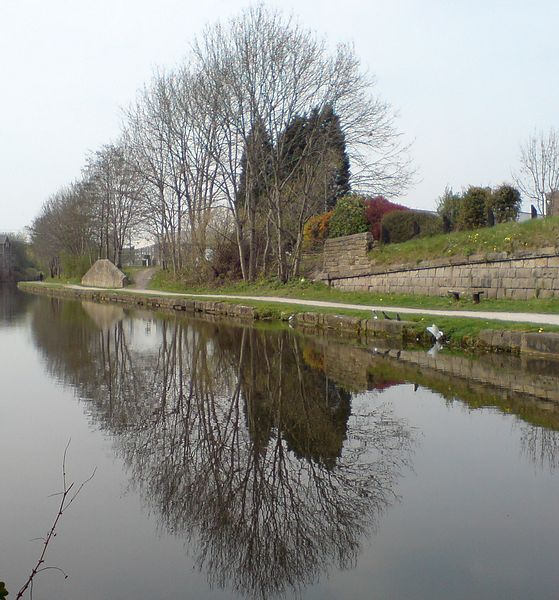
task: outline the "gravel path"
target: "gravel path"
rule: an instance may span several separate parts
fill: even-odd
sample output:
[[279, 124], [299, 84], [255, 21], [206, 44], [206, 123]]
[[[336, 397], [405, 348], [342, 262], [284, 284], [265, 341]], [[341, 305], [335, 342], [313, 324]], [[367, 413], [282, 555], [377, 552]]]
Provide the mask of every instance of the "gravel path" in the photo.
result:
[[[497, 320], [511, 322], [521, 322], [545, 325], [559, 325], [559, 314], [478, 311], [446, 310], [368, 305], [288, 298], [271, 296], [251, 296], [216, 294], [196, 294], [180, 293], [141, 289], [137, 288], [130, 291], [137, 293], [165, 296], [190, 297], [192, 298], [249, 300], [270, 302], [302, 305], [312, 307], [334, 308], [358, 310], [373, 310], [389, 312], [396, 312], [402, 314], [420, 314], [424, 315], [473, 318], [489, 320]], [[83, 286], [66, 286], [80, 289], [84, 289]], [[98, 288], [85, 288], [89, 289], [100, 289]]]
[[157, 270], [157, 267], [151, 267], [137, 272], [135, 276], [135, 283], [128, 287], [137, 291], [146, 289], [149, 282]]

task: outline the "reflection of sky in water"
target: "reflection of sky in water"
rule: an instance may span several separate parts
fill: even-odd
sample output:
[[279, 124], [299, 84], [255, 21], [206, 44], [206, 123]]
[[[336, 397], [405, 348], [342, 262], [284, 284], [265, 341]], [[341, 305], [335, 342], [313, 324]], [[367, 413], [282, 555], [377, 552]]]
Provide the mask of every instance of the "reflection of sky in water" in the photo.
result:
[[[364, 447], [368, 412], [385, 405], [388, 417], [408, 424], [416, 440], [408, 467], [404, 467], [394, 490], [399, 499], [384, 511], [367, 540], [364, 536], [354, 568], [344, 571], [332, 566], [328, 576], [302, 590], [302, 598], [408, 599], [555, 599], [559, 583], [556, 559], [559, 553], [558, 472], [536, 462], [525, 447], [527, 432], [539, 431], [517, 417], [493, 409], [471, 410], [461, 402], [449, 402], [422, 386], [415, 393], [413, 382], [352, 394], [342, 459]], [[60, 386], [45, 367], [60, 370], [68, 378], [75, 353], [57, 354], [77, 325], [63, 325], [66, 313], [56, 312], [51, 320], [44, 300], [38, 321], [20, 319], [17, 326], [0, 330], [0, 426], [0, 477], [4, 484], [0, 500], [0, 579], [6, 579], [13, 595], [37, 554], [38, 544], [27, 541], [43, 534], [53, 518], [56, 500], [48, 496], [59, 488], [60, 462], [67, 439], [72, 438], [68, 462], [71, 478], [84, 479], [95, 465], [99, 471], [64, 518], [56, 542], [49, 551], [49, 563], [64, 568], [71, 576], [67, 581], [50, 572], [38, 580], [35, 597], [69, 600], [181, 598], [222, 599], [239, 597], [230, 589], [208, 588], [207, 573], [196, 568], [197, 550], [201, 542], [196, 531], [191, 540], [170, 534], [161, 524], [161, 515], [137, 491], [119, 453], [126, 430], [111, 437], [95, 415], [87, 398], [77, 402], [73, 388]], [[157, 355], [164, 336], [173, 332], [151, 314], [142, 312], [123, 319], [122, 330], [132, 359]], [[203, 360], [218, 361], [222, 345], [209, 336]], [[103, 397], [104, 416], [120, 415], [121, 406]], [[185, 329], [186, 345], [193, 344], [198, 328]], [[154, 435], [168, 435], [159, 427], [144, 442], [154, 444]], [[378, 458], [374, 452], [364, 451], [364, 463]], [[146, 399], [139, 396], [137, 408], [130, 406], [130, 419]], [[146, 427], [152, 416], [151, 407], [145, 416]], [[378, 361], [380, 372], [390, 363]], [[284, 375], [294, 376], [285, 364]], [[261, 351], [254, 359], [266, 360]], [[240, 341], [232, 335], [233, 348]], [[315, 355], [316, 370], [321, 364]]]
[[158, 326], [158, 321], [152, 317], [142, 314], [142, 315], [126, 319], [124, 326], [128, 337], [131, 350], [138, 352], [153, 352], [157, 351], [161, 343], [161, 332]]

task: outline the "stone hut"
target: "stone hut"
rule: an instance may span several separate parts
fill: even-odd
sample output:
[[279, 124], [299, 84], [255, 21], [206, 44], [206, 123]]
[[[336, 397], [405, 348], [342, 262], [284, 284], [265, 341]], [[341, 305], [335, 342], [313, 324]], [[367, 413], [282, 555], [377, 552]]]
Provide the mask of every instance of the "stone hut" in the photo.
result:
[[84, 286], [107, 288], [122, 288], [128, 283], [126, 275], [121, 271], [108, 259], [98, 259], [82, 278], [81, 283]]

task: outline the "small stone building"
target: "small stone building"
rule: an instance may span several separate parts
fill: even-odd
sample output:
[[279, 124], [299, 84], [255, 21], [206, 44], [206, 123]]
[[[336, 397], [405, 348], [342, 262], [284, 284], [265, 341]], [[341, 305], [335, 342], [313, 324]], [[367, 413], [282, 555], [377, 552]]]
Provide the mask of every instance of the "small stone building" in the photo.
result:
[[128, 283], [126, 275], [121, 271], [108, 259], [98, 259], [82, 278], [81, 283], [84, 286], [107, 288], [122, 288]]

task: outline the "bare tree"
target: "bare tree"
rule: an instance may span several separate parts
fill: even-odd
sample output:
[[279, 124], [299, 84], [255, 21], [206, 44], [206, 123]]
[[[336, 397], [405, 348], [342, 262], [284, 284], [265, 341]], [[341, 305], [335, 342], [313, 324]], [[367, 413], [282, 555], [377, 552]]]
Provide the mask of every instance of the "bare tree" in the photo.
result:
[[520, 170], [514, 177], [516, 184], [524, 195], [532, 201], [542, 215], [548, 214], [549, 208], [548, 202], [552, 194], [559, 191], [559, 133], [552, 127], [547, 133], [541, 132], [534, 132], [520, 150]]
[[[329, 106], [338, 114], [354, 166], [354, 177], [361, 187], [367, 187], [378, 192], [401, 192], [410, 181], [411, 174], [405, 148], [394, 125], [394, 116], [388, 104], [372, 96], [373, 80], [363, 74], [352, 49], [346, 46], [339, 46], [333, 56], [328, 55], [324, 42], [289, 19], [258, 4], [224, 26], [218, 25], [208, 28], [194, 46], [194, 54], [203, 77], [206, 98], [211, 98], [219, 121], [220, 143], [215, 146], [218, 166], [218, 184], [228, 205], [235, 215], [243, 276], [248, 279], [244, 250], [244, 222], [236, 202], [243, 154], [251, 133], [257, 124], [262, 124], [272, 141], [269, 160], [270, 169], [265, 194], [269, 209], [268, 214], [273, 230], [278, 277], [284, 281], [293, 275], [296, 262], [288, 260], [295, 247], [289, 243], [288, 213], [295, 208], [286, 200], [287, 190], [300, 168], [299, 161], [293, 161], [286, 169], [283, 133], [294, 119]], [[307, 157], [310, 150], [300, 152], [301, 160]], [[253, 165], [251, 172], [262, 171]], [[312, 143], [312, 134], [307, 139]]]
[[122, 142], [116, 145], [108, 145], [104, 146], [89, 158], [86, 170], [86, 183], [92, 192], [92, 199], [95, 204], [95, 210], [99, 251], [99, 257], [109, 258], [115, 264], [120, 267], [122, 260], [122, 253], [126, 242], [136, 230], [141, 220], [141, 213], [139, 207], [142, 189], [142, 184], [136, 172], [131, 166], [128, 156], [129, 150]]
[[199, 84], [199, 77], [187, 65], [171, 73], [157, 72], [150, 85], [143, 90], [136, 104], [127, 114], [126, 135], [131, 151], [132, 162], [141, 178], [145, 179], [144, 215], [160, 245], [173, 272], [178, 272], [187, 264], [192, 264], [198, 269], [205, 260], [207, 231], [212, 209], [217, 197], [215, 187], [216, 168], [212, 149], [215, 132], [213, 112]]
[[31, 233], [31, 240], [36, 254], [47, 269], [52, 277], [61, 275], [61, 259], [66, 258], [70, 263], [78, 259], [83, 259], [86, 264], [91, 264], [95, 253], [94, 212], [88, 188], [83, 182], [76, 182], [59, 190], [44, 203], [40, 213], [35, 219], [30, 229]]

